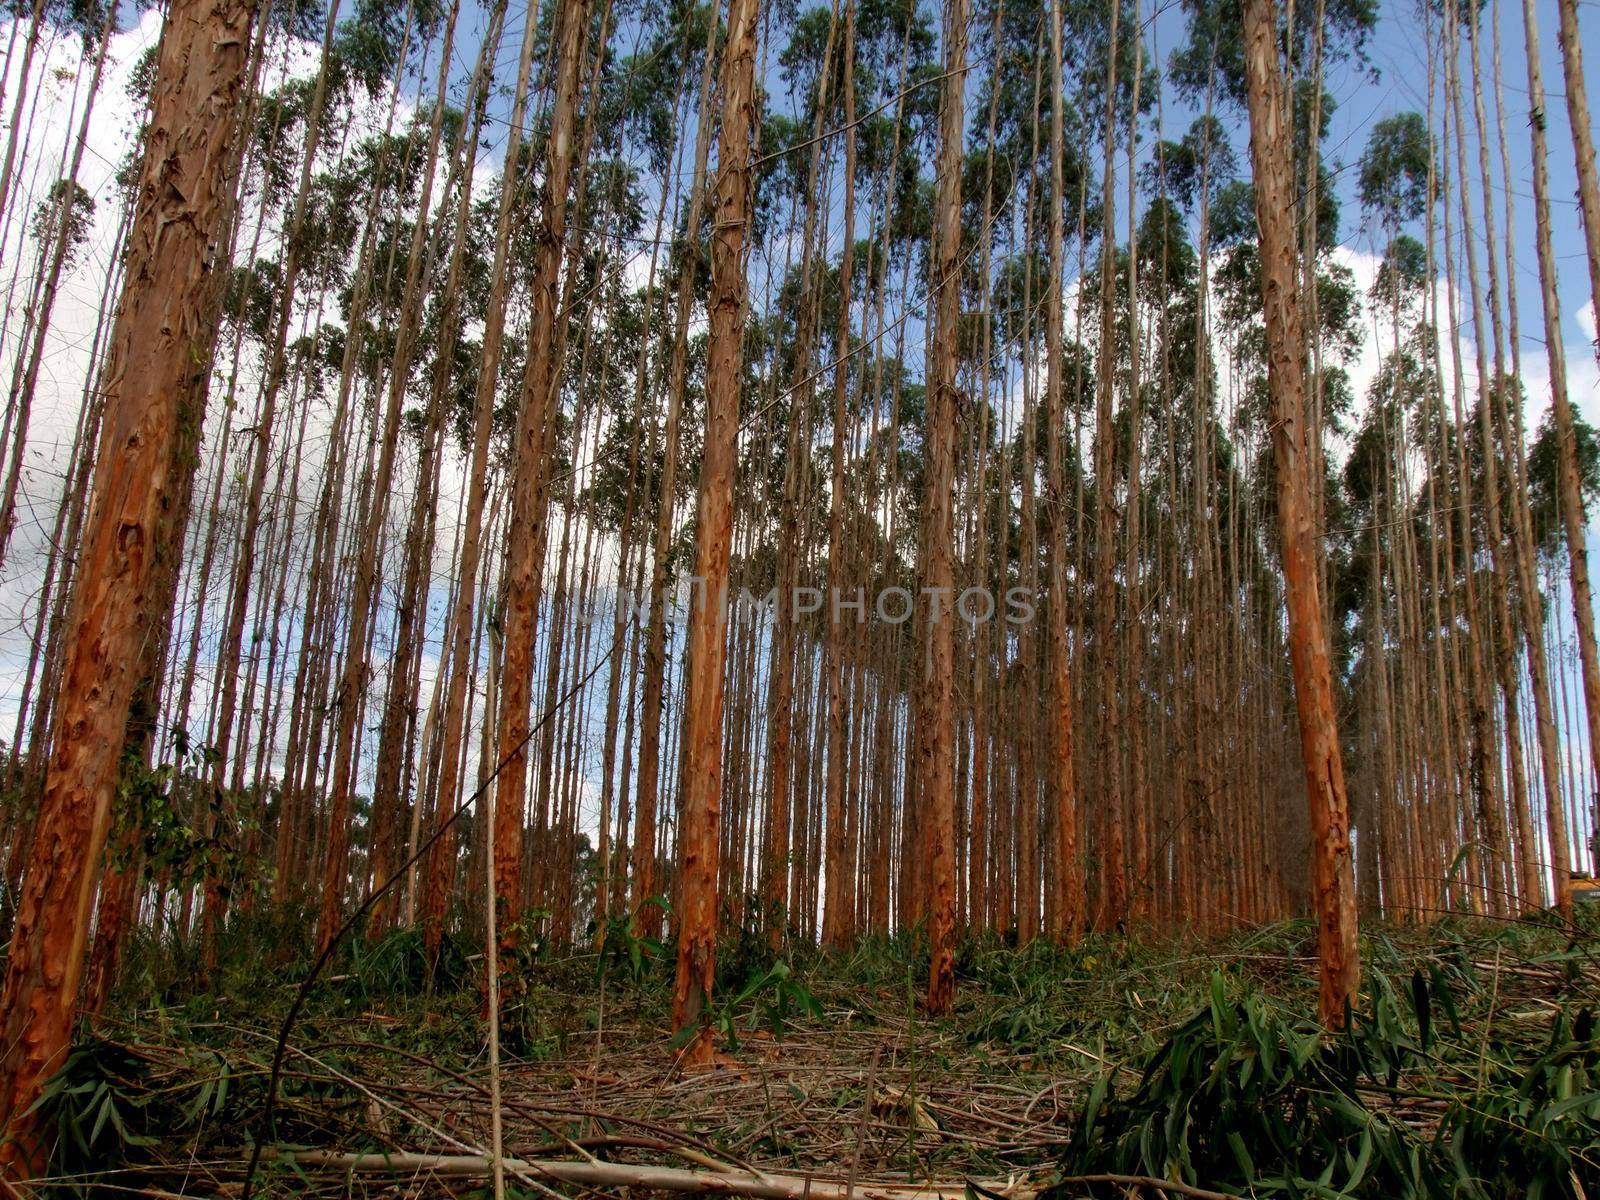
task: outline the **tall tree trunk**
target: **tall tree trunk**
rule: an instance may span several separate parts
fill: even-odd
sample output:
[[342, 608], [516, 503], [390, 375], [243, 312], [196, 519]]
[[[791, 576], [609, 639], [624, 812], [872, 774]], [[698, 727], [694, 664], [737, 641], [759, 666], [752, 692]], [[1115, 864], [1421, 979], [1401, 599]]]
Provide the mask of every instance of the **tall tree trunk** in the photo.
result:
[[1077, 802], [1074, 751], [1074, 691], [1071, 677], [1066, 577], [1068, 506], [1065, 487], [1061, 430], [1064, 423], [1062, 390], [1064, 193], [1064, 120], [1061, 0], [1052, 0], [1050, 13], [1052, 133], [1051, 137], [1050, 268], [1047, 296], [1047, 337], [1048, 483], [1050, 498], [1052, 537], [1049, 598], [1051, 686], [1049, 716], [1052, 764], [1051, 779], [1055, 857], [1052, 934], [1063, 940], [1074, 940], [1083, 931], [1084, 885], [1078, 843]]
[[839, 600], [844, 596], [845, 429], [850, 368], [851, 278], [854, 263], [856, 158], [854, 65], [856, 40], [854, 0], [842, 0], [846, 7], [843, 58], [844, 153], [843, 250], [838, 273], [839, 307], [836, 343], [830, 493], [828, 576], [831, 595], [826, 605], [825, 666], [827, 689], [826, 842], [825, 867], [827, 881], [822, 936], [824, 945], [839, 947], [848, 944], [854, 936], [854, 879], [847, 862], [849, 857], [845, 826], [845, 795], [847, 720], [843, 666], [845, 643]]
[[[401, 589], [393, 666], [385, 701], [374, 784], [374, 812], [381, 797], [392, 796], [389, 812], [394, 813], [406, 795], [400, 784], [402, 754], [414, 726], [419, 676], [413, 665], [425, 639], [426, 614], [451, 373], [460, 334], [460, 287], [465, 264], [473, 191], [471, 186], [493, 65], [493, 52], [504, 23], [505, 0], [494, 4], [467, 98], [470, 122], [464, 122], [453, 151], [452, 183], [457, 190], [453, 241], [441, 296], [442, 304], [411, 515]], [[388, 881], [395, 858], [381, 837], [375, 819], [370, 844], [369, 887], [378, 888]], [[393, 891], [374, 911], [370, 932], [381, 932], [391, 923], [400, 897]], [[422, 797], [419, 792], [413, 806], [420, 808]], [[443, 107], [443, 87], [437, 104]]]
[[[8, 123], [8, 133], [3, 163], [0, 167], [0, 210], [11, 210], [13, 176], [24, 106], [30, 95], [29, 83], [33, 58], [45, 29], [43, 18], [46, 8], [46, 0], [34, 0], [28, 22], [23, 55], [18, 73], [16, 98], [11, 119]], [[13, 35], [24, 24], [19, 12], [13, 16]], [[0, 71], [0, 98], [3, 98], [4, 86], [10, 70]], [[8, 45], [5, 66], [9, 68], [14, 45]]]
[[[699, 255], [697, 246], [709, 153], [712, 109], [711, 88], [717, 20], [709, 20], [700, 83], [696, 140], [685, 226], [689, 243], [680, 265], [665, 423], [663, 461], [659, 488], [647, 607], [649, 623], [646, 630], [643, 707], [640, 719], [640, 756], [634, 820], [632, 910], [637, 927], [645, 936], [656, 937], [661, 929], [661, 908], [650, 901], [657, 896], [656, 870], [662, 712], [667, 661], [666, 596], [676, 494], [682, 408], [686, 385], [689, 327]], [[787, 841], [787, 825], [773, 830], [772, 838]]]
[[44, 1080], [65, 1054], [77, 1005], [91, 902], [107, 835], [112, 797], [142, 645], [165, 615], [151, 611], [168, 564], [181, 545], [160, 540], [174, 532], [167, 514], [184, 506], [193, 471], [192, 454], [184, 461], [185, 428], [200, 428], [225, 274], [212, 261], [231, 217], [235, 136], [255, 6], [248, 0], [176, 0], [169, 10], [159, 56], [126, 277], [105, 377], [106, 419], [73, 605], [58, 708], [58, 730], [4, 980], [0, 1110], [11, 1139], [0, 1144], [0, 1171], [21, 1178], [42, 1167], [37, 1128], [29, 1110]]
[[[1549, 181], [1545, 102], [1537, 39], [1537, 22], [1534, 8], [1525, 0], [1524, 13], [1533, 147], [1537, 245], [1553, 406], [1557, 430], [1559, 499], [1568, 556], [1569, 580], [1584, 690], [1589, 749], [1595, 775], [1600, 780], [1600, 653], [1597, 647], [1587, 548], [1586, 517], [1579, 481], [1573, 412], [1566, 384], [1566, 370], [1556, 278], [1557, 268], [1551, 242]], [[1595, 319], [1600, 320], [1600, 181], [1597, 177], [1595, 144], [1591, 132], [1575, 0], [1559, 0], [1559, 26], [1568, 110], [1579, 179], [1579, 192]], [[1600, 875], [1600, 796], [1591, 797], [1594, 830], [1590, 847], [1592, 870]]]
[[920, 688], [922, 706], [919, 735], [920, 798], [927, 811], [928, 928], [930, 948], [929, 1011], [948, 1014], [954, 1003], [955, 887], [953, 497], [959, 399], [956, 388], [961, 296], [961, 165], [963, 149], [967, 0], [947, 0], [944, 16], [945, 76], [941, 100], [941, 140], [931, 285], [934, 290], [936, 311], [925, 444], [924, 549], [923, 584], [925, 639]]
[[[499, 197], [496, 230], [473, 411], [472, 444], [466, 473], [467, 490], [463, 540], [458, 569], [459, 583], [446, 634], [449, 644], [450, 672], [440, 736], [441, 756], [438, 794], [435, 801], [434, 843], [428, 858], [423, 895], [422, 918], [425, 955], [430, 965], [435, 962], [442, 938], [446, 906], [454, 884], [457, 854], [454, 820], [466, 748], [468, 684], [477, 677], [472, 635], [485, 524], [483, 514], [489, 487], [489, 448], [504, 344], [511, 228], [522, 151], [526, 101], [537, 23], [528, 20], [523, 35]], [[492, 685], [485, 697], [485, 730], [494, 719], [495, 708], [490, 698], [498, 690]]]
[[[799, 310], [796, 319], [789, 380], [783, 489], [777, 537], [776, 595], [768, 699], [768, 811], [786, 813], [792, 790], [795, 796], [796, 825], [803, 825], [805, 789], [794, 789], [793, 733], [796, 714], [794, 695], [798, 632], [796, 604], [805, 539], [802, 516], [802, 480], [810, 461], [813, 380], [811, 366], [819, 310], [823, 252], [817, 230], [820, 212], [823, 136], [832, 79], [832, 60], [838, 36], [840, 0], [833, 0], [812, 118], [812, 134], [804, 194], [804, 214], [799, 239], [801, 257]], [[802, 922], [809, 922], [815, 914], [796, 897], [792, 904]], [[796, 860], [808, 866], [804, 851], [805, 828], [801, 828], [802, 850]], [[800, 869], [795, 879], [809, 881], [813, 876]]]
[[497, 761], [501, 766], [495, 797], [495, 889], [501, 941], [510, 946], [521, 911], [522, 854], [536, 607], [546, 539], [548, 457], [553, 447], [560, 386], [557, 302], [574, 156], [578, 96], [589, 14], [588, 0], [562, 0], [556, 79], [544, 179], [539, 184], [542, 199], [526, 362], [515, 441], [516, 459], [510, 486], [511, 510], [505, 574], [504, 632]]
[[[240, 655], [250, 602], [255, 553], [269, 469], [277, 403], [288, 368], [287, 342], [294, 312], [311, 191], [312, 169], [321, 138], [321, 127], [328, 93], [337, 8], [330, 6], [324, 27], [321, 56], [306, 119], [306, 131], [296, 192], [285, 241], [284, 262], [271, 343], [254, 434], [254, 454], [244, 516], [232, 578], [223, 639], [214, 659], [221, 677], [218, 716], [212, 730], [212, 746], [216, 753], [211, 782], [220, 795], [223, 791], [237, 706]], [[214, 878], [207, 880], [206, 897], [207, 967], [211, 960], [226, 905]], [[409, 6], [400, 55], [409, 41], [412, 11]], [[347, 350], [353, 349], [358, 339], [347, 337]], [[388, 119], [392, 122], [395, 105], [392, 97]]]
[[[338, 692], [338, 715], [329, 798], [327, 852], [324, 866], [316, 944], [319, 952], [327, 948], [339, 929], [346, 886], [350, 804], [360, 755], [367, 684], [368, 641], [373, 629], [378, 592], [379, 550], [387, 515], [402, 414], [424, 302], [425, 275], [430, 273], [439, 240], [429, 238], [431, 204], [445, 109], [444, 95], [460, 5], [450, 7], [440, 57], [440, 79], [421, 175], [417, 217], [413, 223], [379, 444], [379, 454], [370, 487], [360, 497], [365, 504], [354, 576], [343, 666]], [[374, 791], [369, 829], [369, 861], [388, 860], [387, 848], [379, 846], [392, 832], [395, 796]], [[394, 669], [404, 673], [399, 654]]]
[[1312, 524], [1305, 449], [1305, 337], [1300, 323], [1294, 231], [1292, 137], [1279, 58], [1276, 16], [1271, 0], [1243, 0], [1243, 21], [1263, 305], [1265, 310], [1277, 501], [1292, 665], [1313, 838], [1312, 855], [1314, 900], [1319, 920], [1319, 1015], [1326, 1028], [1343, 1028], [1347, 1006], [1354, 1002], [1360, 979], [1348, 805], [1336, 723], [1328, 647], [1317, 576], [1316, 533]]
[[1120, 704], [1115, 657], [1116, 632], [1115, 556], [1115, 444], [1114, 421], [1116, 332], [1115, 299], [1116, 254], [1115, 175], [1120, 0], [1113, 0], [1109, 24], [1102, 194], [1102, 229], [1094, 452], [1096, 500], [1096, 564], [1094, 576], [1097, 703], [1099, 708], [1100, 884], [1096, 922], [1102, 929], [1116, 926], [1126, 914], [1126, 893]]
[[715, 189], [704, 449], [699, 487], [695, 598], [689, 633], [690, 670], [683, 737], [684, 764], [679, 854], [680, 890], [677, 968], [673, 997], [673, 1024], [678, 1031], [695, 1030], [688, 1057], [691, 1065], [708, 1067], [712, 1050], [709, 1030], [702, 1023], [714, 982], [717, 926], [718, 844], [722, 797], [722, 736], [727, 613], [725, 601], [729, 575], [746, 293], [744, 254], [750, 199], [750, 140], [757, 123], [754, 90], [757, 0], [730, 0], [721, 81], [722, 126], [718, 144], [718, 172]]
[[25, 317], [26, 354], [19, 345], [7, 410], [12, 419], [10, 454], [4, 483], [0, 485], [0, 565], [4, 560], [16, 520], [16, 503], [31, 409], [60, 280], [77, 231], [75, 209], [79, 186], [77, 180], [87, 142], [112, 32], [115, 28], [116, 4], [108, 3], [100, 32], [85, 103], [70, 157], [70, 165], [63, 179], [52, 190], [52, 198], [58, 207], [40, 288]]

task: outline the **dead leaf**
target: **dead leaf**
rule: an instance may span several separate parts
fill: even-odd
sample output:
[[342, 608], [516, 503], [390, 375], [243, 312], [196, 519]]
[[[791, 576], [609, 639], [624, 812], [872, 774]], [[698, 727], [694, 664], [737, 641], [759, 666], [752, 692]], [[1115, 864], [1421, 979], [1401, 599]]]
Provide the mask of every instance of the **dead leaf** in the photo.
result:
[[908, 1117], [913, 1127], [921, 1130], [938, 1132], [941, 1127], [919, 1100], [904, 1089], [887, 1086], [874, 1091], [871, 1107], [873, 1111], [882, 1114], [902, 1114]]

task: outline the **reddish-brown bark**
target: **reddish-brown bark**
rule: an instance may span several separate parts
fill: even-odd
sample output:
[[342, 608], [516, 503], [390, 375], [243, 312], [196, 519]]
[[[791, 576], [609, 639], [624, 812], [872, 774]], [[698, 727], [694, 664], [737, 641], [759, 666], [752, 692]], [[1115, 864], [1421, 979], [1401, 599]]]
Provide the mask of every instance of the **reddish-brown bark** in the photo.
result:
[[57, 734], [5, 973], [0, 1062], [0, 1115], [13, 1139], [0, 1145], [0, 1170], [22, 1177], [38, 1166], [39, 1143], [27, 1112], [45, 1078], [62, 1061], [76, 1013], [91, 904], [109, 826], [110, 809], [143, 640], [152, 633], [152, 595], [163, 588], [166, 564], [181, 548], [166, 514], [186, 501], [176, 486], [186, 475], [174, 450], [201, 421], [217, 321], [222, 273], [211, 269], [230, 214], [234, 140], [254, 9], [250, 0], [173, 0], [161, 46], [124, 286], [104, 381], [107, 407], [59, 693]]
[[[678, 957], [673, 999], [673, 1024], [680, 1032], [700, 1026], [715, 976], [720, 822], [723, 778], [722, 741], [727, 610], [725, 602], [730, 560], [745, 308], [744, 248], [750, 201], [750, 141], [755, 122], [754, 77], [758, 0], [731, 0], [721, 77], [722, 117], [713, 212], [709, 345], [707, 350], [706, 429], [698, 499], [697, 578], [689, 636], [690, 667], [683, 738], [684, 769], [679, 852], [680, 886]], [[712, 1048], [708, 1030], [698, 1029], [687, 1054], [693, 1065], [708, 1064]]]
[[1243, 16], [1256, 213], [1260, 237], [1260, 274], [1267, 335], [1268, 382], [1273, 414], [1273, 443], [1282, 562], [1288, 611], [1289, 643], [1312, 833], [1313, 902], [1319, 919], [1319, 1015], [1325, 1027], [1341, 1028], [1359, 985], [1356, 914], [1347, 797], [1335, 716], [1330, 662], [1318, 578], [1316, 531], [1313, 527], [1305, 449], [1305, 338], [1299, 305], [1291, 136], [1272, 0], [1243, 0]]
[[954, 1002], [955, 880], [955, 806], [953, 494], [958, 404], [956, 376], [960, 314], [960, 165], [962, 157], [967, 0], [948, 0], [945, 13], [945, 79], [941, 104], [940, 184], [935, 220], [934, 286], [936, 290], [936, 317], [927, 434], [923, 535], [924, 552], [923, 593], [926, 646], [922, 659], [920, 733], [921, 802], [927, 813], [928, 926], [931, 956], [927, 1008], [936, 1015], [949, 1012]]
[[1052, 933], [1060, 939], [1073, 940], [1083, 930], [1084, 884], [1079, 850], [1074, 745], [1074, 693], [1071, 679], [1066, 574], [1068, 509], [1066, 499], [1061, 433], [1064, 422], [1062, 390], [1064, 194], [1064, 105], [1061, 78], [1062, 37], [1060, 3], [1052, 3], [1050, 19], [1052, 122], [1051, 128], [1050, 273], [1047, 296], [1047, 337], [1048, 483], [1053, 533], [1050, 564], [1050, 693], [1049, 718], [1055, 864], [1053, 876]]
[[558, 294], [573, 162], [579, 86], [589, 11], [587, 0], [565, 0], [561, 9], [557, 75], [546, 161], [549, 176], [541, 182], [542, 203], [529, 330], [529, 347], [515, 439], [517, 459], [510, 485], [511, 507], [505, 576], [504, 640], [497, 762], [501, 765], [494, 804], [495, 870], [494, 893], [501, 910], [500, 938], [509, 944], [522, 907], [523, 843], [535, 619], [547, 532], [548, 498], [546, 484], [559, 393]]

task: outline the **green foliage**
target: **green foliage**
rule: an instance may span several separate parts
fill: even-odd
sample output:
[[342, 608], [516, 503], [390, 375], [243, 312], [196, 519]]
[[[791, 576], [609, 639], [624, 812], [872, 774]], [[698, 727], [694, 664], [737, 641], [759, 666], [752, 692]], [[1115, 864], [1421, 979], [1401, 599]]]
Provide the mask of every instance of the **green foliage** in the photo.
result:
[[[100, 0], [47, 0], [36, 14], [42, 30], [47, 29], [63, 36], [72, 36], [80, 39], [85, 53], [98, 42], [107, 13]], [[6, 15], [19, 24], [29, 21], [34, 14], [34, 5], [27, 0], [6, 0], [3, 9]]]
[[[108, 1165], [145, 1162], [155, 1147], [191, 1136], [197, 1129], [237, 1116], [238, 1092], [230, 1065], [222, 1055], [194, 1046], [174, 1059], [141, 1052], [136, 1048], [92, 1036], [79, 1040], [60, 1069], [48, 1081], [33, 1109], [43, 1128], [53, 1137], [52, 1174], [68, 1179], [104, 1170]], [[93, 1188], [67, 1188], [88, 1194]]]
[[[604, 924], [597, 957], [596, 972], [602, 987], [612, 978], [622, 978], [635, 985], [644, 982], [664, 956], [666, 950], [660, 941], [635, 934], [632, 913], [610, 916]], [[658, 898], [653, 898], [645, 904], [657, 904], [666, 910], [666, 903]]]
[[335, 985], [341, 993], [356, 1003], [367, 1004], [380, 1000], [427, 995], [431, 991], [455, 991], [466, 985], [471, 977], [465, 943], [458, 937], [447, 935], [442, 941], [438, 957], [432, 964], [428, 961], [420, 929], [399, 928], [371, 941], [360, 937], [350, 939], [349, 958], [339, 973]]
[[1138, 1039], [1138, 1004], [1126, 982], [1130, 975], [1143, 970], [1152, 950], [1134, 941], [1091, 934], [1068, 947], [1043, 938], [1020, 948], [991, 935], [968, 938], [957, 948], [956, 965], [961, 988], [984, 998], [965, 1025], [968, 1042], [1046, 1060], [1067, 1059], [1080, 1070], [1088, 1047], [1130, 1036]]
[[[1171, 54], [1168, 73], [1181, 95], [1201, 101], [1214, 94], [1243, 108], [1247, 98], [1241, 6], [1222, 0], [1184, 0], [1183, 7], [1190, 20], [1189, 42]], [[1352, 59], [1364, 65], [1367, 39], [1377, 26], [1378, 6], [1375, 0], [1331, 0], [1317, 9], [1322, 21], [1322, 52], [1328, 64]], [[1291, 61], [1302, 63], [1311, 61], [1312, 21], [1295, 21], [1290, 24]]]
[[1202, 196], [1214, 198], [1219, 188], [1231, 180], [1238, 169], [1238, 161], [1229, 141], [1226, 126], [1215, 116], [1197, 117], [1179, 142], [1163, 141], [1159, 143], [1155, 161], [1145, 165], [1142, 182], [1151, 194], [1168, 196], [1188, 212], [1194, 212]]
[[1374, 305], [1386, 308], [1396, 303], [1407, 309], [1422, 298], [1429, 280], [1429, 264], [1427, 248], [1411, 236], [1401, 235], [1390, 241], [1376, 276], [1371, 292]]
[[326, 18], [325, 8], [316, 0], [271, 0], [263, 9], [264, 16], [274, 30], [292, 37], [309, 40], [317, 36]]
[[[1546, 554], [1557, 553], [1561, 545], [1559, 439], [1552, 409], [1546, 412], [1528, 456], [1528, 478], [1531, 514], [1536, 545]], [[1580, 498], [1583, 508], [1580, 524], [1587, 525], [1588, 514], [1600, 495], [1600, 433], [1574, 409], [1572, 416], [1574, 449]]]
[[129, 830], [138, 830], [143, 852], [143, 869], [148, 877], [164, 876], [177, 890], [211, 880], [225, 897], [241, 894], [250, 886], [265, 886], [271, 873], [262, 866], [259, 855], [248, 849], [257, 820], [251, 813], [253, 806], [235, 803], [203, 778], [218, 759], [213, 747], [192, 744], [181, 727], [173, 734], [173, 759], [150, 766], [145, 763], [141, 742], [132, 739], [125, 745], [116, 806], [117, 830], [111, 844], [125, 854], [129, 845], [122, 834]]
[[1404, 222], [1420, 218], [1427, 205], [1433, 170], [1433, 142], [1423, 117], [1415, 112], [1404, 112], [1374, 124], [1361, 160], [1358, 187], [1362, 205], [1377, 215], [1386, 228], [1396, 229]]
[[43, 1126], [53, 1131], [58, 1145], [57, 1164], [67, 1168], [107, 1157], [113, 1149], [149, 1145], [155, 1140], [147, 1131], [147, 1062], [127, 1047], [92, 1039], [75, 1046], [63, 1068], [49, 1080], [34, 1108]]
[[62, 271], [70, 271], [91, 232], [96, 204], [93, 196], [74, 180], [62, 178], [56, 181], [51, 187], [46, 198], [37, 204], [30, 228], [40, 252], [41, 265], [55, 255], [55, 245], [60, 244]]
[[[796, 980], [787, 962], [779, 960], [769, 969], [750, 978], [741, 989], [718, 1006], [705, 1006], [706, 1024], [720, 1035], [729, 1052], [738, 1054], [740, 1021], [751, 1015], [771, 1030], [774, 1037], [781, 1040], [789, 1023], [803, 1015], [819, 1020], [824, 1017], [822, 1007], [810, 990]], [[671, 1043], [674, 1047], [686, 1044], [697, 1033], [693, 1025], [678, 1031]]]
[[[1090, 935], [1071, 948], [982, 934], [959, 944], [957, 1012], [930, 1023], [918, 1015], [929, 963], [923, 930], [862, 938], [847, 953], [723, 940], [718, 958], [744, 963], [745, 975], [717, 987], [705, 1019], [722, 1046], [753, 1062], [778, 1057], [826, 1067], [881, 1044], [884, 1097], [874, 1110], [889, 1144], [906, 1135], [904, 1168], [934, 1179], [1033, 1171], [1073, 1133], [1062, 1173], [1150, 1173], [1244, 1196], [1479, 1197], [1573, 1194], [1567, 1170], [1594, 1196], [1600, 1073], [1592, 1007], [1600, 980], [1592, 957], [1594, 926], [1564, 927], [1547, 918], [1493, 923], [1453, 917], [1427, 927], [1371, 927], [1362, 945], [1368, 996], [1350, 1034], [1327, 1037], [1305, 1020], [1315, 1004], [1315, 925], [1303, 920], [1196, 940]], [[306, 971], [306, 911], [257, 905], [223, 932], [208, 990], [196, 984], [198, 953], [186, 938], [131, 948], [130, 957], [157, 955], [186, 984], [155, 993], [125, 984], [95, 1034], [84, 1032], [41, 1104], [59, 1175], [98, 1171], [83, 1187], [219, 1194], [255, 1137], [278, 1025]], [[442, 1079], [482, 1072], [485, 1040], [479, 937], [446, 942], [443, 970], [426, 990], [419, 938], [405, 930], [345, 944], [311, 994], [291, 1040], [274, 1141], [336, 1149], [428, 1146], [427, 1132], [374, 1105], [370, 1093], [404, 1097], [421, 1085], [481, 1107], [480, 1091], [454, 1091]], [[597, 1053], [636, 1058], [629, 1078], [672, 1067], [664, 1048], [672, 948], [632, 936], [623, 917], [608, 923], [602, 945], [514, 955], [502, 1004], [504, 1060], [547, 1061], [544, 1077], [567, 1089], [573, 1065]], [[1010, 1093], [1061, 1097], [1060, 1114], [1026, 1155], [953, 1140], [916, 1138], [921, 1102], [978, 1073]], [[762, 1116], [761, 1158], [816, 1164], [816, 1126]], [[866, 1097], [848, 1084], [805, 1101], [843, 1112], [854, 1130]], [[780, 1053], [752, 1039], [826, 1020]], [[734, 1119], [708, 1131], [721, 1148], [747, 1147]], [[1041, 1098], [1028, 1119], [1047, 1125], [1057, 1105]], [[301, 1195], [308, 1180], [283, 1173], [274, 1183]], [[616, 1116], [679, 1117], [616, 1106]], [[1117, 1063], [1120, 1088], [1097, 1075]], [[1075, 1183], [1062, 1197], [1091, 1194]]]
[[[1233, 996], [1222, 972], [1213, 975], [1209, 1003], [1180, 1027], [1148, 1061], [1136, 1091], [1117, 1099], [1110, 1074], [1098, 1080], [1084, 1107], [1061, 1169], [1069, 1176], [1107, 1172], [1142, 1174], [1253, 1195], [1408, 1198], [1566, 1195], [1574, 1181], [1591, 1192], [1600, 1182], [1600, 1052], [1592, 1009], [1558, 1007], [1538, 1041], [1520, 1029], [1463, 1030], [1454, 995], [1442, 969], [1425, 975], [1419, 967], [1412, 975], [1404, 1002], [1381, 973], [1371, 980], [1372, 1003], [1342, 1034], [1330, 1035], [1252, 989]], [[1404, 1096], [1443, 1107], [1431, 1130], [1391, 1102]]]
[[730, 911], [736, 901], [725, 904], [721, 923], [722, 936], [719, 940], [715, 986], [718, 994], [726, 995], [752, 979], [774, 968], [779, 962], [779, 953], [770, 935], [773, 920], [781, 923], [782, 913], [769, 913], [760, 894], [752, 891], [744, 894], [741, 912]]

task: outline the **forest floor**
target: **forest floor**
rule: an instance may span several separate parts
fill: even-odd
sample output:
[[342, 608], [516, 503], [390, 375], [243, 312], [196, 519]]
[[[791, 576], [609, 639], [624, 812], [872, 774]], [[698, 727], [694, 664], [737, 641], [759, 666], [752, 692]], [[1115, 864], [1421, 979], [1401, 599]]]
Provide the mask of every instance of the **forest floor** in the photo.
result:
[[[506, 966], [499, 1084], [509, 1196], [698, 1190], [808, 1200], [1069, 1196], [1360, 1195], [1600, 1195], [1600, 930], [1593, 918], [1563, 929], [1551, 918], [1506, 923], [1449, 918], [1427, 927], [1370, 928], [1363, 941], [1364, 997], [1349, 1034], [1322, 1038], [1307, 1019], [1315, 1010], [1314, 927], [1302, 922], [1186, 940], [1094, 937], [1069, 950], [973, 941], [962, 946], [956, 1014], [933, 1020], [920, 1007], [926, 959], [912, 940], [866, 942], [849, 955], [773, 957], [753, 934], [724, 946], [715, 1070], [688, 1074], [668, 1036], [671, 951], [616, 936], [606, 951], [538, 952]], [[198, 991], [186, 947], [144, 947], [133, 959], [129, 984], [47, 1093], [43, 1112], [57, 1141], [53, 1171], [64, 1187], [107, 1195], [240, 1196], [249, 1172], [253, 1195], [487, 1196], [492, 1102], [478, 960], [453, 946], [430, 993], [414, 934], [355, 943], [325, 977], [304, 989], [304, 964], [276, 962], [269, 930], [252, 951], [226, 955], [214, 991]], [[271, 1114], [265, 1102], [285, 1015], [301, 993], [306, 1001], [287, 1038]]]

